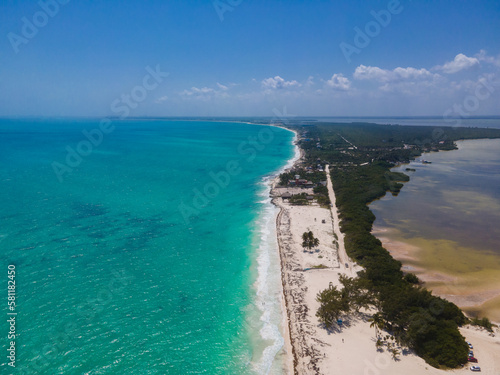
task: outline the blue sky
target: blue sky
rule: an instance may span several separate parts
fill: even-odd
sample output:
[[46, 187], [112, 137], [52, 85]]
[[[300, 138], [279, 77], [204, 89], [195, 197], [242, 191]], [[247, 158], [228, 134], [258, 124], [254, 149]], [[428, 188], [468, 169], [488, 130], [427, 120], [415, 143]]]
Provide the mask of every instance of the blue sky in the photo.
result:
[[[286, 107], [289, 114], [308, 116], [328, 116], [453, 115], [461, 111], [471, 116], [500, 115], [500, 2], [471, 0], [415, 1], [361, 1], [189, 0], [111, 1], [44, 0], [38, 1], [4, 1], [0, 6], [0, 116], [97, 116], [124, 115], [123, 105], [128, 106], [127, 116], [273, 116], [275, 110]], [[162, 73], [161, 78], [144, 88], [144, 79], [153, 69]]]

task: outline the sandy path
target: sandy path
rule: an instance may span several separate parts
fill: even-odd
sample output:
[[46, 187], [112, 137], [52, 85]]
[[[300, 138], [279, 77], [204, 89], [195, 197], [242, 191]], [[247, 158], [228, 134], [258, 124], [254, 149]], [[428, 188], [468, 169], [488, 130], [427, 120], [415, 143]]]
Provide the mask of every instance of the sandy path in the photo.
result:
[[325, 169], [327, 176], [327, 185], [329, 197], [331, 202], [331, 206], [330, 208], [333, 221], [333, 225], [334, 233], [337, 235], [339, 247], [338, 250], [338, 255], [341, 269], [347, 274], [353, 277], [355, 273], [353, 269], [354, 263], [350, 259], [347, 254], [345, 248], [344, 240], [344, 236], [340, 229], [340, 220], [338, 212], [336, 205], [336, 200], [328, 164]]

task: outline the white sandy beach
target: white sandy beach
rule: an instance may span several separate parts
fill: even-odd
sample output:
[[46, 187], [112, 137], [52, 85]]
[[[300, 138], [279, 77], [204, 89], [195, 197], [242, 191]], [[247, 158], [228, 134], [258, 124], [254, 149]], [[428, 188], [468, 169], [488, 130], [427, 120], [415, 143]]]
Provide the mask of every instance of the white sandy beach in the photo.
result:
[[[387, 351], [377, 352], [375, 345], [375, 331], [366, 320], [370, 314], [351, 319], [340, 332], [328, 332], [321, 326], [315, 314], [320, 304], [316, 300], [317, 293], [329, 287], [330, 283], [339, 287], [339, 276], [343, 274], [353, 278], [361, 268], [350, 260], [345, 252], [343, 237], [339, 227], [339, 219], [335, 204], [335, 197], [329, 177], [328, 187], [333, 206], [330, 210], [315, 205], [303, 206], [291, 206], [275, 195], [273, 202], [282, 209], [277, 218], [277, 232], [281, 258], [283, 291], [286, 306], [291, 347], [287, 345], [287, 351], [291, 353], [294, 368], [289, 373], [302, 374], [329, 374], [370, 375], [381, 374], [396, 375], [443, 374], [470, 373], [468, 364], [462, 369], [447, 371], [435, 369], [413, 354], [400, 355], [396, 362]], [[482, 369], [482, 373], [494, 375], [500, 374], [500, 341], [498, 329], [495, 337], [490, 336], [487, 332], [468, 327], [461, 329], [462, 333], [474, 346], [475, 355]], [[302, 247], [302, 233], [311, 230], [320, 242], [319, 251], [305, 252]], [[320, 265], [326, 266], [326, 269], [310, 269]], [[336, 233], [338, 241], [333, 243]]]

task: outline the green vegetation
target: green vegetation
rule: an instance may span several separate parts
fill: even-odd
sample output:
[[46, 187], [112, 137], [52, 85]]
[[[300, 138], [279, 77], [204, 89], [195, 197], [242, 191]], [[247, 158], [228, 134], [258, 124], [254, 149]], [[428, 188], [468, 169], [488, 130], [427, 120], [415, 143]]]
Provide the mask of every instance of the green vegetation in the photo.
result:
[[314, 247], [317, 247], [319, 244], [319, 239], [314, 237], [312, 231], [308, 231], [310, 232], [304, 232], [302, 236], [303, 242], [302, 244], [303, 248], [308, 248], [309, 250]]
[[349, 307], [348, 302], [344, 299], [342, 299], [342, 292], [335, 287], [331, 287], [324, 290], [317, 295], [317, 300], [320, 304], [320, 307], [316, 313], [316, 315], [321, 323], [324, 324], [327, 329], [333, 329], [337, 323], [337, 321], [343, 313], [347, 314], [349, 311]]
[[419, 284], [420, 282], [420, 281], [416, 275], [412, 273], [409, 273], [405, 275], [404, 278], [405, 281], [411, 284]]
[[[459, 139], [500, 138], [500, 129], [436, 128], [420, 126], [400, 126], [365, 124], [326, 124], [320, 123], [312, 125], [289, 126], [301, 134], [300, 147], [305, 150], [306, 163], [317, 164], [317, 160], [330, 164], [331, 176], [341, 220], [341, 229], [345, 236], [345, 244], [348, 255], [364, 268], [357, 280], [364, 285], [361, 294], [352, 293], [349, 287], [354, 281], [343, 280], [343, 290], [332, 287], [319, 293], [317, 299], [321, 305], [317, 313], [318, 318], [328, 328], [333, 328], [340, 315], [352, 313], [357, 307], [372, 304], [377, 307], [384, 327], [400, 344], [411, 348], [432, 366], [455, 368], [467, 362], [468, 346], [457, 328], [468, 321], [458, 306], [432, 294], [418, 285], [418, 278], [411, 274], [404, 275], [401, 269], [401, 263], [395, 260], [371, 232], [375, 217], [366, 204], [382, 197], [388, 192], [397, 195], [409, 177], [402, 173], [395, 173], [390, 170], [396, 163], [407, 162], [427, 151], [450, 150], [457, 148], [454, 141]], [[322, 148], [315, 147], [318, 137], [321, 142]], [[364, 304], [359, 301], [366, 296]]]
[[294, 195], [290, 198], [289, 199], [290, 204], [295, 205], [308, 205], [309, 203], [308, 199], [307, 198], [307, 194], [305, 193], [299, 193], [301, 194], [296, 194]]
[[340, 281], [343, 287], [339, 291], [336, 287], [332, 286], [317, 294], [317, 300], [321, 305], [316, 314], [320, 322], [328, 329], [333, 329], [336, 325], [338, 320], [343, 314], [347, 314], [357, 312], [362, 308], [367, 308], [375, 303], [374, 295], [369, 287], [366, 279], [357, 278], [355, 279], [346, 277], [341, 274]]
[[315, 187], [314, 187], [313, 191], [315, 195], [317, 201], [320, 206], [328, 208], [329, 207], [331, 203], [330, 199], [328, 195], [328, 188], [325, 186], [320, 184]]
[[[298, 175], [303, 179], [310, 181], [315, 185], [313, 189], [314, 197], [315, 201], [322, 207], [326, 208], [330, 207], [331, 202], [328, 196], [328, 188], [320, 183], [325, 182], [327, 177], [325, 172], [302, 169], [297, 169], [280, 174], [280, 186], [288, 186], [290, 181], [295, 180], [295, 176]], [[311, 203], [311, 200], [307, 200], [307, 193], [302, 193], [298, 194], [294, 194], [289, 200], [290, 204], [295, 205], [307, 205]]]
[[[410, 126], [388, 125], [380, 125], [364, 123], [341, 124], [314, 123], [310, 125], [292, 125], [288, 127], [298, 131], [303, 136], [299, 143], [300, 147], [306, 151], [306, 163], [316, 165], [319, 158], [324, 163], [337, 164], [344, 164], [351, 163], [360, 164], [370, 162], [374, 159], [387, 161], [393, 163], [408, 161], [424, 152], [456, 149], [455, 141], [463, 139], [500, 138], [500, 129], [486, 129], [451, 127]], [[316, 148], [317, 138], [321, 140], [321, 148]], [[346, 140], [352, 143], [355, 147], [350, 144]]]
[[319, 185], [313, 188], [313, 192], [316, 194], [322, 194], [326, 196], [328, 196], [328, 188], [326, 186], [322, 185]]
[[329, 268], [325, 265], [322, 264], [318, 265], [312, 266], [313, 269], [324, 269]]
[[471, 324], [477, 326], [479, 326], [484, 328], [490, 332], [493, 332], [493, 328], [494, 326], [487, 317], [483, 317], [482, 319], [478, 318], [474, 318], [471, 320]]
[[299, 175], [301, 179], [305, 179], [314, 183], [314, 184], [318, 184], [322, 181], [326, 181], [326, 172], [314, 171], [311, 170], [307, 171], [303, 169], [296, 169], [280, 174], [280, 185], [286, 186], [290, 180], [295, 180], [295, 175]]
[[330, 206], [331, 202], [328, 196], [320, 195], [316, 195], [316, 199], [318, 204], [322, 207], [327, 208]]
[[372, 323], [370, 325], [371, 328], [375, 327], [375, 337], [377, 337], [377, 339], [379, 335], [379, 331], [383, 330], [385, 327], [385, 321], [382, 315], [378, 312], [368, 319], [368, 322]]

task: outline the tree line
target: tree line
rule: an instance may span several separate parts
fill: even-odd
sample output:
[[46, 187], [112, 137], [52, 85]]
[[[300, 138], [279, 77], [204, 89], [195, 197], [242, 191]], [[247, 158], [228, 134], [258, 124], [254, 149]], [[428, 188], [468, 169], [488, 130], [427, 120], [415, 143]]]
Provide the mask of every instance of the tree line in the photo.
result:
[[[388, 331], [399, 344], [412, 349], [432, 366], [455, 368], [467, 362], [468, 347], [458, 328], [470, 321], [456, 305], [432, 294], [420, 285], [417, 277], [412, 274], [405, 275], [402, 271], [400, 262], [396, 261], [371, 232], [375, 217], [368, 207], [369, 203], [389, 192], [396, 196], [409, 177], [402, 173], [391, 172], [394, 163], [408, 161], [428, 150], [447, 150], [456, 148], [454, 141], [458, 139], [487, 138], [500, 138], [500, 129], [460, 129], [423, 127], [364, 124], [316, 124], [307, 126], [290, 126], [301, 132], [305, 132], [311, 140], [302, 139], [298, 145], [305, 150], [307, 162], [313, 162], [319, 158], [330, 163], [331, 176], [341, 220], [341, 229], [345, 236], [345, 244], [348, 255], [364, 268], [355, 279], [341, 278], [342, 288], [331, 287], [319, 293], [317, 299], [321, 303], [316, 315], [326, 327], [333, 328], [341, 315], [355, 312], [364, 307], [375, 307], [378, 311], [374, 325]], [[322, 148], [315, 147], [318, 137]], [[349, 145], [343, 138], [349, 139]]]

